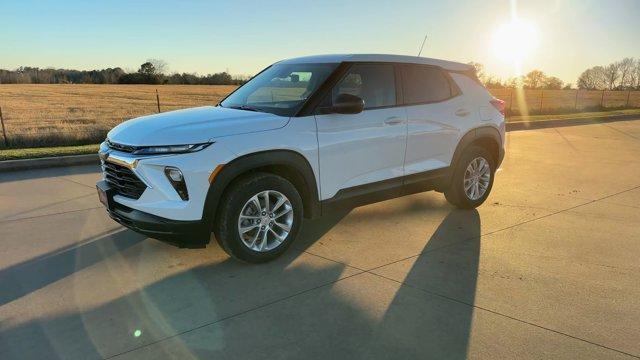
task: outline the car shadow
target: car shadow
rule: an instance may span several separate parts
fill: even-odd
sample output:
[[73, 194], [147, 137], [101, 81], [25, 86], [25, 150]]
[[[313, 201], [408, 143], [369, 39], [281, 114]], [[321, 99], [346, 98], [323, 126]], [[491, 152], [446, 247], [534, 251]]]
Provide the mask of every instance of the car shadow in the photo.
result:
[[[398, 354], [398, 358], [414, 359], [418, 358], [467, 359], [472, 325], [479, 264], [481, 224], [478, 212], [474, 210], [453, 210], [444, 219], [429, 239], [419, 257], [405, 261], [412, 264], [404, 277], [390, 277], [402, 283], [390, 304], [380, 323], [376, 325], [376, 340], [384, 338], [388, 343], [384, 349], [390, 354]], [[428, 298], [428, 308], [414, 307], [413, 302], [424, 297]]]
[[[159, 353], [148, 355], [155, 358], [216, 358], [220, 357], [265, 358], [323, 358], [339, 356], [345, 358], [413, 358], [417, 357], [454, 358], [466, 357], [474, 307], [463, 304], [448, 305], [444, 302], [428, 301], [424, 307], [424, 297], [439, 297], [431, 287], [447, 280], [452, 265], [431, 259], [431, 254], [452, 244], [450, 236], [459, 236], [459, 227], [469, 227], [479, 239], [480, 223], [477, 211], [455, 211], [448, 214], [425, 244], [423, 251], [402, 281], [409, 285], [400, 285], [381, 318], [372, 317], [366, 308], [338, 291], [316, 293], [314, 289], [325, 288], [349, 274], [347, 265], [321, 259], [303, 252], [324, 236], [349, 214], [345, 211], [305, 222], [300, 234], [302, 246], [293, 247], [282, 257], [267, 264], [251, 265], [224, 258], [186, 269], [141, 286], [138, 290], [90, 309], [62, 314], [10, 326], [0, 324], [0, 358], [104, 358], [167, 339], [168, 346], [156, 346]], [[43, 256], [1, 271], [0, 278], [10, 280], [0, 285], [4, 304], [70, 275], [116, 252], [126, 261], [137, 261], [144, 253], [126, 250], [142, 241], [141, 237], [124, 230], [113, 234], [98, 236], [81, 246], [93, 256], [84, 256], [79, 268], [72, 249]], [[454, 285], [467, 294], [475, 294], [480, 240], [464, 254], [463, 282]], [[175, 334], [189, 335], [193, 329], [202, 329], [204, 335], [178, 339]], [[99, 242], [115, 243], [106, 254]], [[118, 274], [108, 273], [102, 281]], [[222, 251], [213, 244], [214, 249], [201, 251]], [[408, 207], [407, 211], [416, 211], [416, 207]], [[426, 294], [415, 290], [425, 288]]]
[[73, 244], [57, 250], [11, 266], [0, 270], [0, 306], [8, 303], [86, 268], [95, 264], [114, 254], [121, 252], [143, 241], [145, 237], [124, 228], [115, 232], [111, 230], [85, 240], [80, 244]]

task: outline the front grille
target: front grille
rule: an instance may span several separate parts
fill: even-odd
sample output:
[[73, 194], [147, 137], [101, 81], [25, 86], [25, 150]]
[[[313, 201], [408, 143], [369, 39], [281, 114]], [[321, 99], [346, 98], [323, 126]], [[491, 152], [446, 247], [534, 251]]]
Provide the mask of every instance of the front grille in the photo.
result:
[[107, 182], [116, 192], [119, 195], [134, 199], [138, 199], [142, 194], [146, 188], [146, 186], [131, 170], [126, 167], [109, 162], [104, 162], [103, 167], [104, 175]]

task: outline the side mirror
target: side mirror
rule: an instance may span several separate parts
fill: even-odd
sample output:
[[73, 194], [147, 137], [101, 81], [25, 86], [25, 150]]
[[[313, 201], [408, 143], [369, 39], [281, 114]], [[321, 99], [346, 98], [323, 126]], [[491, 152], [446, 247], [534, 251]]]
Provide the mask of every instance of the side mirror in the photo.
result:
[[342, 93], [344, 94], [339, 94], [336, 98], [333, 106], [320, 108], [321, 112], [326, 114], [330, 113], [347, 114], [358, 114], [364, 110], [364, 100], [358, 96]]

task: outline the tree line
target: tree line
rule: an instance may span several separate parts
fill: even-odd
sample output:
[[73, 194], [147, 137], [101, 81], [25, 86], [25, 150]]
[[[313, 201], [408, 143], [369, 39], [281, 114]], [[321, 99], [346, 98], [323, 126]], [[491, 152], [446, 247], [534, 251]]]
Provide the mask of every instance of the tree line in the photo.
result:
[[[605, 66], [595, 66], [584, 71], [577, 79], [576, 84], [578, 89], [593, 90], [640, 90], [640, 59], [629, 58], [625, 58], [621, 60]], [[469, 64], [475, 67], [477, 75], [481, 82], [488, 88], [513, 88], [536, 89], [554, 90], [563, 89], [573, 89], [573, 83], [565, 83], [556, 76], [550, 76], [539, 70], [533, 70], [519, 77], [514, 77], [504, 80], [492, 76], [485, 73], [483, 65], [479, 63], [471, 62]]]
[[[120, 67], [97, 70], [43, 69], [35, 67], [20, 67], [14, 70], [8, 70], [0, 69], [0, 84], [62, 84], [66, 83], [83, 84], [169, 84], [192, 85], [240, 85], [248, 80], [248, 76], [233, 76], [226, 72], [203, 75], [199, 75], [192, 73], [174, 73], [167, 75], [167, 63], [157, 59], [151, 59], [144, 62], [136, 72], [127, 72]], [[603, 66], [595, 66], [582, 72], [576, 82], [577, 88], [591, 90], [640, 90], [640, 59], [625, 58], [619, 61]], [[468, 64], [474, 66], [479, 79], [488, 88], [514, 88], [537, 89], [572, 89], [572, 83], [565, 83], [556, 76], [550, 76], [539, 70], [533, 70], [524, 75], [503, 80], [485, 73], [483, 64], [472, 62]]]
[[167, 64], [162, 60], [150, 59], [141, 65], [136, 72], [128, 72], [119, 67], [96, 70], [53, 69], [51, 68], [41, 69], [37, 67], [20, 67], [14, 70], [8, 70], [0, 69], [0, 84], [120, 84], [168, 84], [191, 85], [240, 85], [247, 81], [248, 77], [244, 76], [233, 76], [226, 72], [203, 75], [199, 75], [192, 73], [174, 73], [166, 75]]

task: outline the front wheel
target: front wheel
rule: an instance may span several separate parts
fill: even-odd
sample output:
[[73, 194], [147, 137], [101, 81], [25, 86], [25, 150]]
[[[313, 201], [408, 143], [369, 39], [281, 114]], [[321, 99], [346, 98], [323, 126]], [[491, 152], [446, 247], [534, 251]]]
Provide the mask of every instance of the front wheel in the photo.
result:
[[287, 180], [279, 176], [266, 173], [256, 173], [237, 180], [225, 194], [214, 231], [215, 237], [224, 250], [232, 257], [248, 262], [257, 263], [271, 260], [282, 254], [297, 236], [302, 220], [302, 200], [295, 187]]
[[470, 146], [463, 154], [454, 170], [450, 186], [444, 193], [448, 202], [459, 208], [468, 209], [478, 207], [485, 201], [489, 194], [493, 184], [495, 172], [495, 162], [487, 150], [481, 147], [475, 146]]

